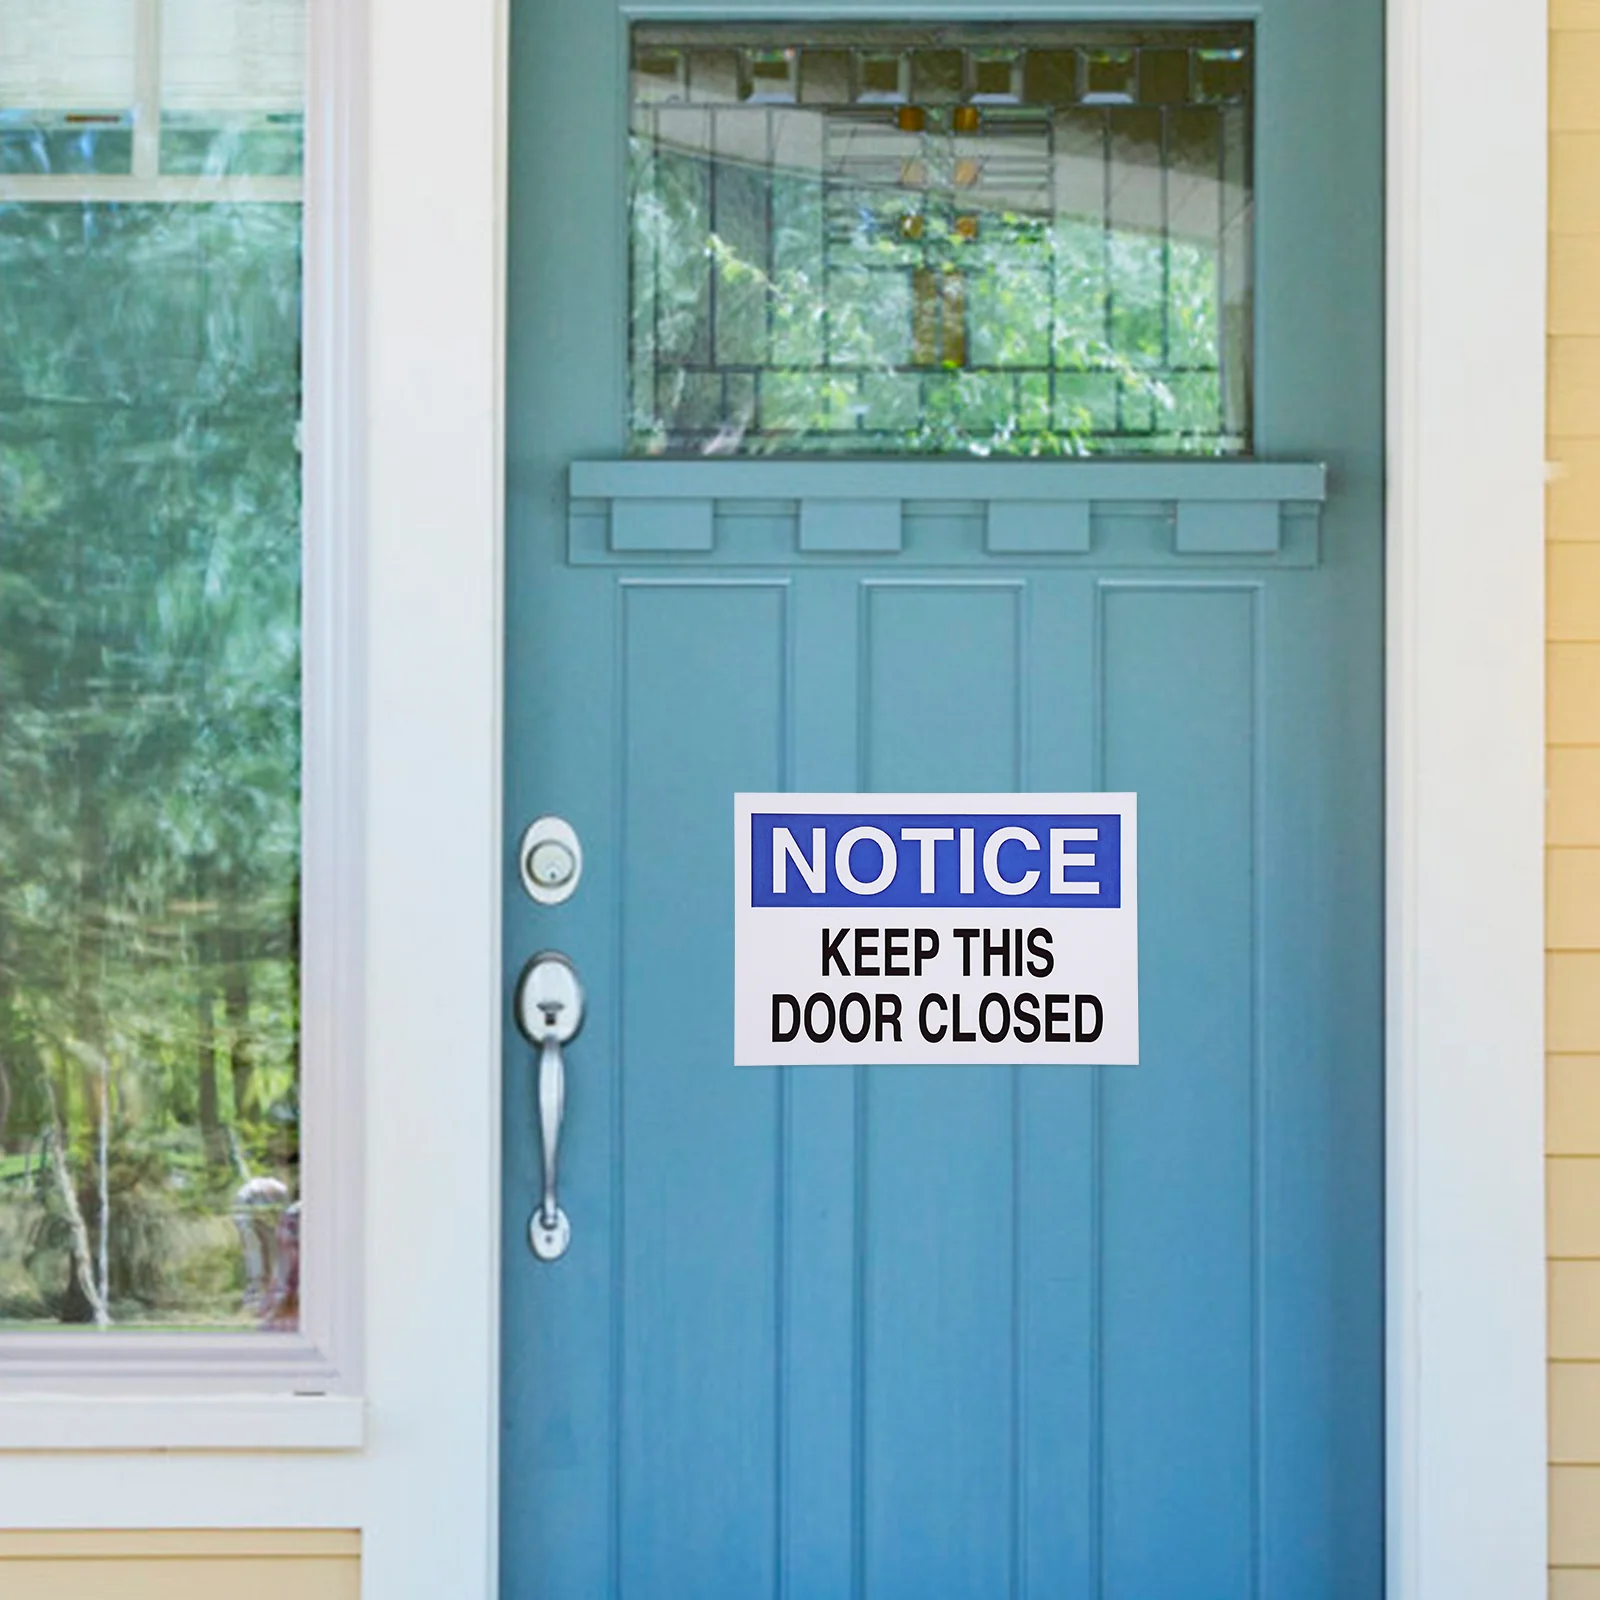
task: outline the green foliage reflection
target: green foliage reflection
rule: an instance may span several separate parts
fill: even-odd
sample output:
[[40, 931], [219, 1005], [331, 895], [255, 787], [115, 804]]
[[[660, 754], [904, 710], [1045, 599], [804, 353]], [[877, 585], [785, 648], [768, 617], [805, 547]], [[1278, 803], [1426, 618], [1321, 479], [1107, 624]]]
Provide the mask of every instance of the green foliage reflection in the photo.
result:
[[267, 1286], [246, 1281], [250, 1250], [296, 1188], [299, 701], [299, 208], [290, 204], [0, 205], [0, 1322], [247, 1323], [262, 1315]]
[[[1221, 171], [1241, 142], [1242, 107], [1186, 107], [1181, 142], [1158, 110], [1087, 108], [1054, 120], [1027, 108], [982, 113], [996, 133], [961, 144], [947, 110], [911, 108], [928, 130], [900, 136], [882, 109], [833, 114], [799, 107], [637, 105], [630, 148], [631, 448], [636, 454], [1235, 455], [1248, 450], [1248, 187]], [[1103, 182], [1078, 210], [1053, 199], [1049, 174], [1066, 161]], [[785, 168], [778, 150], [809, 147], [812, 169]], [[1113, 218], [1104, 195], [1115, 189], [1132, 220]], [[898, 161], [901, 180], [864, 177]], [[866, 154], [850, 155], [851, 140], [870, 139]], [[986, 162], [1000, 175], [985, 189]]]

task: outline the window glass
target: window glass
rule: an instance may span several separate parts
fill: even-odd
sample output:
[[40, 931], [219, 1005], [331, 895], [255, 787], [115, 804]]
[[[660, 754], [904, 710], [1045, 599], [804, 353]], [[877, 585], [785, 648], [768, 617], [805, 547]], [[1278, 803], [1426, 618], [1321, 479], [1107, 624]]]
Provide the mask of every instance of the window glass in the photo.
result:
[[631, 37], [631, 449], [638, 454], [922, 452], [971, 455], [1242, 454], [1250, 449], [1251, 31], [1247, 26], [772, 26], [637, 24]]
[[214, 0], [163, 0], [161, 51], [161, 171], [169, 173], [250, 173], [269, 175], [299, 172], [303, 142], [304, 0], [258, 0], [253, 4], [219, 4]]
[[58, 174], [131, 171], [133, 111], [136, 97], [135, 50], [138, 0], [0, 0], [0, 173], [47, 172]]
[[125, 1328], [295, 1328], [298, 1320], [298, 1088], [301, 124], [302, 8], [275, 0], [0, 0], [0, 1329], [85, 1324]]

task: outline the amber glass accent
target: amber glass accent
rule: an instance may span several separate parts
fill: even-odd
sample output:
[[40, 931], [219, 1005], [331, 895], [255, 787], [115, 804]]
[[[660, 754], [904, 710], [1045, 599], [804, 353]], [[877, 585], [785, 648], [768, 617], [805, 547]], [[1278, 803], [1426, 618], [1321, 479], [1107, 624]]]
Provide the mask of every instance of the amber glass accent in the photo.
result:
[[940, 270], [919, 266], [912, 273], [913, 296], [912, 301], [912, 362], [918, 366], [932, 366], [938, 361], [941, 350], [942, 296]]
[[911, 94], [932, 104], [942, 105], [960, 100], [964, 94], [966, 51], [958, 48], [922, 48], [913, 51], [911, 57]]
[[1247, 51], [1237, 47], [1220, 49], [1203, 49], [1196, 51], [1196, 99], [1203, 103], [1243, 103], [1248, 96], [1250, 83], [1250, 63]]
[[897, 55], [885, 55], [871, 54], [862, 57], [859, 62], [859, 83], [864, 96], [879, 98], [897, 97], [900, 93], [901, 58]]
[[973, 92], [992, 98], [1011, 97], [1013, 90], [1013, 70], [1020, 56], [1016, 53], [1010, 53], [1000, 56], [978, 55], [973, 62]]
[[1086, 65], [1086, 83], [1089, 94], [1104, 100], [1121, 99], [1131, 102], [1134, 98], [1137, 69], [1137, 55], [1131, 48], [1113, 48], [1093, 51], [1088, 54]]
[[1191, 89], [1190, 53], [1185, 50], [1148, 50], [1142, 53], [1139, 72], [1139, 98], [1143, 105], [1183, 105], [1189, 100]]
[[747, 57], [748, 86], [750, 98], [786, 100], [793, 98], [793, 51], [782, 49], [752, 50]]
[[1072, 49], [1032, 49], [1027, 52], [1024, 65], [1023, 102], [1048, 106], [1064, 106], [1076, 104], [1079, 99], [1079, 53]]
[[952, 127], [956, 133], [969, 134], [977, 132], [980, 128], [981, 116], [978, 107], [971, 105], [963, 105], [955, 108], [952, 117]]
[[942, 363], [946, 368], [957, 369], [967, 366], [966, 310], [967, 287], [964, 275], [959, 271], [947, 269], [942, 275], [941, 284], [942, 313], [941, 344]]
[[919, 133], [926, 128], [926, 113], [921, 106], [907, 105], [899, 108], [897, 115], [897, 125], [901, 131]]

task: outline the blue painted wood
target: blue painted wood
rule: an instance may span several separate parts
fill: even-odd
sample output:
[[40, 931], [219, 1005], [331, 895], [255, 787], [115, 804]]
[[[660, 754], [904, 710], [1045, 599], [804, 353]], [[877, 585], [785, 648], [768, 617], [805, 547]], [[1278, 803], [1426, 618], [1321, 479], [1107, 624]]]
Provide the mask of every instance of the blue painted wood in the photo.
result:
[[684, 460], [637, 458], [575, 460], [569, 464], [569, 493], [575, 498], [738, 498], [1079, 500], [1198, 500], [1323, 502], [1327, 497], [1327, 468], [1315, 461], [1247, 460], [1183, 461], [1050, 460], [1046, 461], [751, 459]]
[[[1173, 548], [1182, 555], [1275, 555], [1281, 546], [1287, 513], [1303, 526], [1313, 553], [1326, 491], [1326, 469], [1319, 464], [1245, 461], [1123, 463], [1112, 461], [1037, 462], [703, 461], [643, 459], [573, 462], [569, 470], [569, 544], [575, 560], [653, 552], [703, 552], [722, 547], [731, 525], [750, 518], [740, 507], [761, 506], [775, 539], [763, 553], [767, 559], [904, 550], [910, 509], [976, 501], [984, 521], [984, 555], [1081, 555], [1090, 552], [1094, 519], [1129, 515], [1144, 506], [1173, 533]], [[608, 535], [596, 545], [597, 517]]]
[[[618, 771], [623, 778], [618, 867], [630, 904], [671, 912], [622, 918], [617, 1134], [625, 1160], [613, 1166], [616, 1268], [629, 1293], [615, 1306], [620, 1337], [617, 1411], [621, 1589], [634, 1594], [694, 1592], [698, 1575], [713, 1569], [731, 1593], [771, 1593], [776, 1563], [777, 1289], [772, 1250], [781, 1190], [775, 1154], [780, 1090], [776, 1071], [707, 1071], [704, 1066], [731, 1054], [726, 978], [732, 958], [728, 795], [759, 780], [782, 785], [788, 593], [782, 584], [668, 583], [631, 585], [622, 593]], [[681, 719], [685, 707], [702, 708], [688, 761]], [[708, 1463], [713, 1463], [718, 1493], [705, 1493]], [[741, 670], [728, 682], [729, 653]]]
[[[785, 1355], [780, 1381], [785, 1440], [782, 1468], [780, 1569], [786, 1596], [853, 1595], [858, 1558], [860, 1476], [855, 1468], [859, 1406], [859, 1196], [864, 1155], [862, 1075], [852, 1068], [784, 1073], [788, 1112], [783, 1150], [785, 1199], [780, 1255], [784, 1297], [779, 1320]], [[858, 783], [857, 652], [837, 646], [858, 634], [862, 596], [858, 571], [834, 567], [808, 572], [803, 605], [797, 605], [792, 661], [790, 786], [814, 779], [832, 789], [851, 789]]]
[[[1381, 15], [1377, 0], [1264, 0], [1258, 103], [1258, 149], [1257, 462], [616, 461], [627, 400], [618, 330], [626, 293], [621, 6], [526, 0], [513, 9], [507, 596], [507, 843], [540, 810], [567, 815], [586, 843], [585, 883], [567, 906], [537, 909], [507, 879], [507, 981], [534, 948], [565, 949], [583, 972], [591, 1012], [573, 1049], [562, 1181], [574, 1246], [554, 1267], [533, 1262], [523, 1235], [539, 1176], [528, 1053], [508, 1029], [505, 1096], [502, 1584], [511, 1600], [898, 1599], [1375, 1600], [1382, 1594]], [[1141, 797], [1145, 1063], [1136, 1070], [734, 1070], [729, 1064], [729, 813], [734, 789], [948, 786], [1136, 787]], [[895, 504], [899, 549], [802, 549], [803, 505], [833, 498]], [[1180, 551], [1182, 520], [1204, 501], [1279, 519], [1277, 548]], [[647, 501], [709, 507], [710, 539], [694, 548], [613, 548], [613, 517], [667, 518]], [[993, 526], [1025, 527], [1053, 502], [1088, 506], [1089, 549], [996, 549]]]
[[1089, 501], [1040, 501], [996, 499], [988, 503], [986, 522], [986, 549], [996, 554], [1087, 553], [1091, 547], [1091, 514]]
[[[976, 501], [901, 501], [899, 549], [877, 552], [917, 566], [966, 567], [1078, 565], [1104, 569], [1218, 565], [1304, 568], [1318, 564], [1322, 544], [1320, 506], [1284, 501], [1278, 514], [1279, 543], [1260, 551], [1179, 551], [1176, 546], [1176, 512], [1172, 502], [1088, 502], [1089, 542], [1084, 548], [1067, 548], [1054, 508], [1066, 503], [1000, 500]], [[625, 567], [692, 560], [694, 565], [807, 567], [830, 561], [849, 551], [800, 548], [801, 501], [720, 500], [713, 502], [712, 549], [696, 551], [614, 550], [609, 531], [612, 501], [576, 500], [568, 505], [567, 552], [573, 564]], [[990, 531], [998, 510], [1000, 525], [1039, 527], [1039, 518], [1049, 519], [1036, 547], [995, 548]]]
[[709, 551], [713, 546], [713, 505], [709, 499], [686, 497], [678, 499], [641, 498], [619, 498], [611, 503], [609, 547], [612, 551], [625, 553]]
[[[996, 1175], [1015, 1173], [1020, 1119], [1016, 1068], [876, 1069], [863, 1082], [863, 1223], [858, 1224], [864, 1306], [860, 1435], [864, 1520], [862, 1592], [869, 1595], [1005, 1595], [1012, 1587], [1017, 1510], [1015, 1473], [1016, 1211], [994, 1187]], [[874, 583], [863, 590], [860, 644], [862, 769], [866, 787], [881, 790], [1017, 789], [1022, 782], [1024, 590], [1018, 583]], [[938, 1176], [930, 1183], [907, 1182], [917, 1172]]]
[[[1104, 1593], [1122, 1600], [1158, 1594], [1249, 1594], [1254, 1557], [1255, 1435], [1262, 1374], [1256, 1339], [1257, 1019], [1250, 996], [1260, 957], [1256, 924], [1260, 814], [1255, 776], [1261, 755], [1258, 731], [1259, 587], [1105, 587], [1101, 596], [1100, 732], [1107, 785], [1130, 784], [1141, 797], [1141, 981], [1162, 999], [1149, 1013], [1154, 1034], [1146, 1068], [1107, 1076], [1102, 1104], [1101, 1271]], [[1205, 1336], [1174, 1340], [1169, 1329], [1203, 1318]], [[1205, 1071], [1183, 1070], [1198, 1052]]]
[[899, 500], [888, 498], [821, 498], [809, 496], [800, 502], [798, 540], [800, 551], [807, 553], [886, 553], [898, 551], [902, 543], [902, 508]]
[[1179, 501], [1176, 512], [1175, 545], [1179, 554], [1262, 554], [1275, 552], [1279, 546], [1281, 534], [1281, 517], [1279, 507], [1270, 503], [1239, 501], [1191, 501]]

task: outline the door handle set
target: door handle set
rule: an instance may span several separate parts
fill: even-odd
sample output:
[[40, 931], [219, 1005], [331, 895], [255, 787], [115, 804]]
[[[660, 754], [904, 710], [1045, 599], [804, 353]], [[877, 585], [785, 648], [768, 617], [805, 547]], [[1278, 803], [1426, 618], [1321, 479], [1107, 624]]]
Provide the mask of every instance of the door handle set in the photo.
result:
[[536, 1258], [553, 1262], [565, 1254], [571, 1240], [571, 1225], [558, 1196], [558, 1164], [565, 1111], [566, 1077], [563, 1049], [578, 1033], [584, 1017], [584, 996], [575, 967], [566, 955], [551, 950], [534, 955], [524, 967], [516, 985], [514, 1010], [517, 1024], [527, 1041], [538, 1049], [537, 1094], [542, 1160], [542, 1196], [529, 1222], [529, 1244]]
[[[549, 1262], [563, 1257], [571, 1241], [571, 1223], [559, 1203], [558, 1170], [566, 1100], [566, 1073], [563, 1049], [581, 1029], [585, 1007], [583, 989], [572, 961], [559, 951], [547, 950], [534, 955], [524, 966], [515, 988], [514, 1015], [519, 1031], [538, 1052], [536, 1089], [542, 1162], [542, 1193], [529, 1224], [529, 1245], [537, 1259]], [[576, 832], [564, 818], [548, 814], [536, 818], [523, 832], [517, 851], [518, 872], [523, 889], [534, 902], [545, 907], [558, 906], [573, 896], [582, 874], [583, 852]]]

